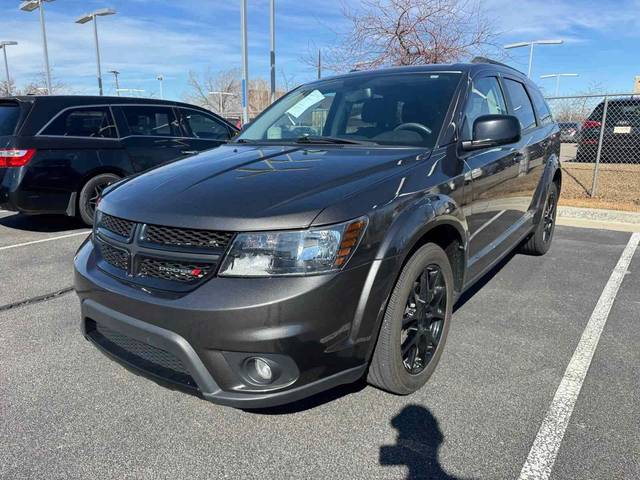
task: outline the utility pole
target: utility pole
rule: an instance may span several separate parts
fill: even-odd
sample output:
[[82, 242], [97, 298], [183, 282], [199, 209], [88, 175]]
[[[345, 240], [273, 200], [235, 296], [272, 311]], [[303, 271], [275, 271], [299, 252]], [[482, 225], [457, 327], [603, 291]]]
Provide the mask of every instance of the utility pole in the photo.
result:
[[320, 79], [321, 79], [321, 49], [318, 49], [317, 68], [317, 78]]

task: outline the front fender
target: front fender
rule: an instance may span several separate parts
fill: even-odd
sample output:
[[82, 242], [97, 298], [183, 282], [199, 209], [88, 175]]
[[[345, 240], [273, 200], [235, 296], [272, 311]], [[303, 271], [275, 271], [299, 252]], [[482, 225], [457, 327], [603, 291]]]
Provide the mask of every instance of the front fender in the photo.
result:
[[439, 226], [446, 225], [453, 227], [458, 233], [466, 252], [468, 237], [468, 230], [464, 214], [453, 198], [446, 195], [439, 194], [427, 196], [399, 215], [390, 227], [387, 236], [381, 244], [376, 256], [377, 260], [392, 257], [398, 257], [402, 265], [406, 257], [414, 248], [430, 231]]

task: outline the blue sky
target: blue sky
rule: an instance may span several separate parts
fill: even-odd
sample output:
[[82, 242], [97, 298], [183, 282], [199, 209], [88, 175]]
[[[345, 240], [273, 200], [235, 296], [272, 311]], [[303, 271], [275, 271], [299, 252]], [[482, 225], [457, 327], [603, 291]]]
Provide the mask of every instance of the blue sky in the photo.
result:
[[[113, 69], [121, 71], [121, 87], [143, 89], [147, 95], [158, 95], [157, 73], [165, 74], [165, 97], [179, 99], [186, 93], [188, 72], [218, 71], [240, 66], [239, 0], [57, 0], [46, 5], [50, 60], [54, 75], [77, 93], [96, 94], [95, 57], [91, 24], [78, 25], [73, 22], [80, 15], [96, 8], [111, 7], [118, 11], [118, 15], [99, 19], [99, 27], [103, 72]], [[560, 38], [566, 40], [563, 46], [538, 46], [534, 59], [533, 78], [551, 94], [555, 88], [554, 80], [539, 80], [540, 75], [551, 73], [579, 73], [579, 78], [562, 79], [561, 95], [585, 90], [590, 84], [599, 83], [608, 91], [631, 91], [635, 74], [640, 76], [640, 0], [596, 1], [484, 0], [481, 5], [500, 33], [498, 44], [542, 38]], [[330, 0], [276, 0], [278, 82], [285, 75], [295, 84], [314, 79], [315, 70], [300, 60], [312, 46], [335, 46], [338, 32], [344, 31], [346, 25], [341, 13], [341, 2]], [[16, 40], [20, 45], [8, 49], [11, 73], [19, 85], [34, 79], [42, 69], [42, 50], [37, 12], [27, 13], [18, 10], [19, 0], [0, 0], [0, 14], [3, 24], [0, 40]], [[268, 0], [249, 0], [249, 36], [250, 76], [268, 77], [269, 41]], [[511, 50], [507, 62], [525, 71], [529, 54], [526, 49]], [[104, 74], [106, 94], [114, 91], [112, 76]]]

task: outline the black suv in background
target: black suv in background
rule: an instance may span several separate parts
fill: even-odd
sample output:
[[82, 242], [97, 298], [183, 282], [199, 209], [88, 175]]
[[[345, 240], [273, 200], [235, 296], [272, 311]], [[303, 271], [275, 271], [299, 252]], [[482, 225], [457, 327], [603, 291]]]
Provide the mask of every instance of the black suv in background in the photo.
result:
[[427, 382], [442, 354], [455, 300], [515, 247], [528, 254], [543, 255], [551, 245], [561, 183], [559, 130], [538, 88], [519, 71], [484, 60], [474, 64], [416, 66], [350, 74], [317, 81], [295, 89], [263, 112], [236, 140], [211, 151], [119, 182], [106, 190], [99, 205], [93, 233], [80, 248], [75, 258], [75, 289], [81, 301], [81, 319], [84, 335], [108, 356], [158, 381], [183, 388], [212, 401], [240, 407], [262, 407], [289, 402], [364, 376], [373, 384], [400, 395], [414, 392]]
[[0, 98], [0, 207], [28, 214], [41, 214], [45, 213], [77, 215], [87, 224], [92, 224], [96, 200], [104, 187], [124, 177], [198, 152], [216, 147], [232, 138], [237, 132], [236, 128], [218, 116], [202, 108], [182, 103], [149, 99], [110, 97], [68, 96], [26, 96], [20, 97]]
[[609, 99], [607, 107], [606, 123], [603, 130], [602, 123], [604, 115], [604, 101], [597, 105], [583, 124], [578, 144], [576, 161], [592, 163], [596, 162], [601, 132], [602, 134], [602, 142], [600, 162], [605, 163], [621, 163], [640, 164], [640, 97]]

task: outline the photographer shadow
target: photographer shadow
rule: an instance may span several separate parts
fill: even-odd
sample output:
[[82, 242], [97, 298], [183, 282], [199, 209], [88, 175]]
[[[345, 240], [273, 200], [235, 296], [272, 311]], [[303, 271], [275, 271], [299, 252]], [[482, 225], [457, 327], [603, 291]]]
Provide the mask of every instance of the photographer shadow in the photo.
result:
[[444, 480], [464, 480], [449, 474], [442, 468], [438, 458], [438, 450], [444, 439], [437, 420], [426, 408], [418, 405], [408, 405], [397, 415], [391, 420], [391, 424], [398, 432], [396, 445], [385, 445], [380, 447], [379, 463], [383, 466], [393, 466], [404, 465], [408, 466], [407, 480], [421, 479]]

